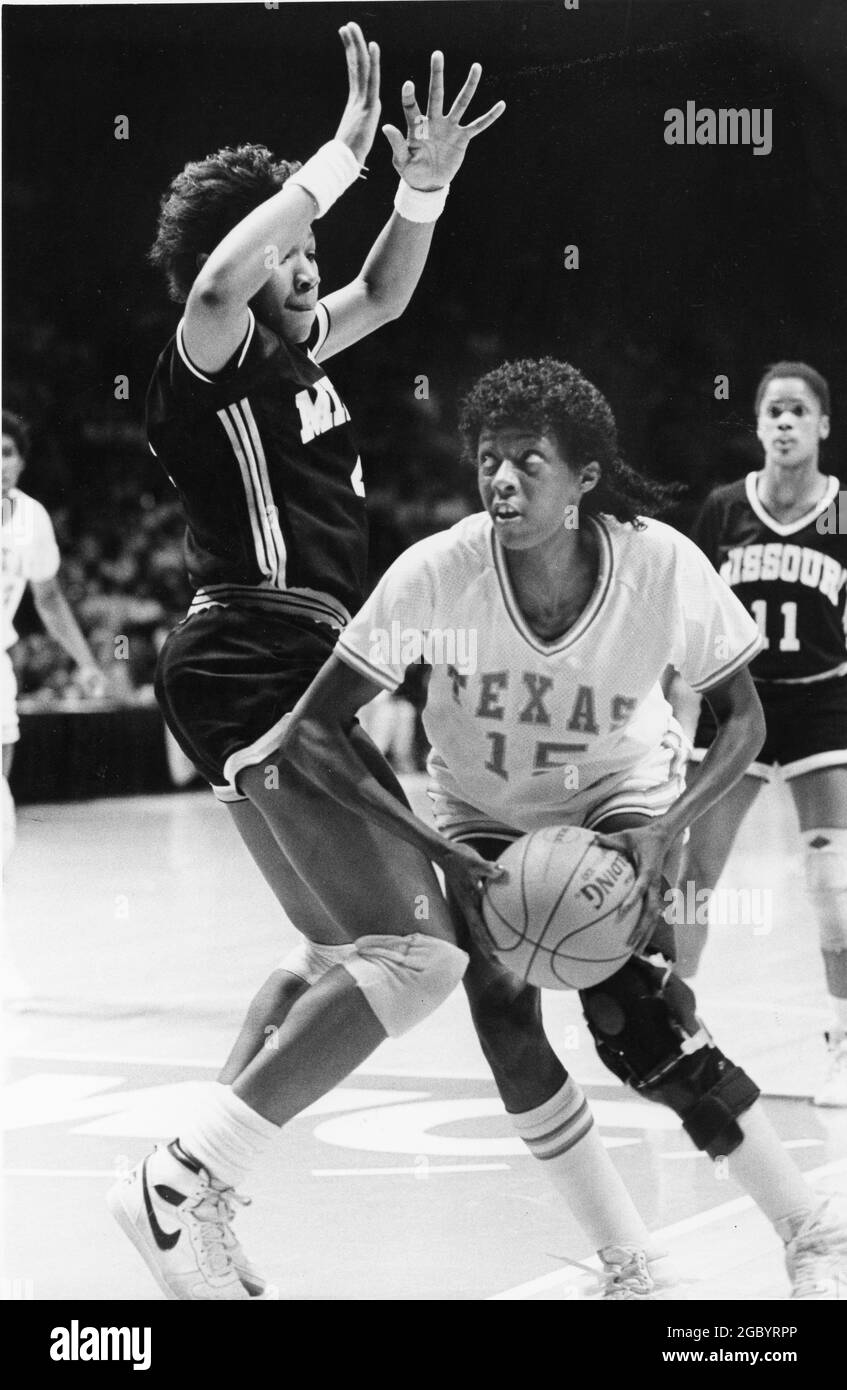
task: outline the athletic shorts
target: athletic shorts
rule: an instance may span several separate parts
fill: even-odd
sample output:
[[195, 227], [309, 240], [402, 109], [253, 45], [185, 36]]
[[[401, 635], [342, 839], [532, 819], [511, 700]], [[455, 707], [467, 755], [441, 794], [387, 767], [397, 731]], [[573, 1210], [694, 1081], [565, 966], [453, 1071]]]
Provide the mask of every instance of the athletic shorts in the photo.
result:
[[8, 652], [4, 651], [0, 655], [0, 723], [2, 723], [2, 745], [11, 744], [19, 740], [20, 734], [17, 707], [17, 684], [13, 665]]
[[[624, 815], [658, 817], [668, 811], [685, 790], [685, 769], [691, 746], [674, 720], [661, 743], [632, 768], [613, 779], [606, 779], [593, 789], [589, 787], [569, 799], [563, 799], [561, 806], [545, 807], [533, 813], [532, 824], [521, 830], [487, 815], [439, 787], [436, 776], [428, 788], [437, 828], [448, 839], [465, 842], [483, 838], [495, 838], [502, 843], [510, 843], [533, 830], [550, 825], [574, 824], [597, 830], [611, 816]], [[431, 774], [435, 765], [430, 763]]]
[[[764, 709], [767, 731], [765, 743], [747, 770], [748, 775], [771, 781], [778, 772], [787, 780], [818, 769], [847, 764], [847, 676], [799, 685], [757, 681], [756, 687]], [[704, 700], [695, 738], [694, 760], [700, 760], [714, 738], [716, 726], [711, 710]]]
[[236, 785], [237, 773], [270, 757], [278, 747], [287, 716], [334, 649], [337, 633], [331, 626], [290, 615], [276, 615], [231, 605], [214, 605], [186, 618], [166, 639], [159, 656], [154, 688], [167, 725], [177, 742], [222, 802], [245, 800]]

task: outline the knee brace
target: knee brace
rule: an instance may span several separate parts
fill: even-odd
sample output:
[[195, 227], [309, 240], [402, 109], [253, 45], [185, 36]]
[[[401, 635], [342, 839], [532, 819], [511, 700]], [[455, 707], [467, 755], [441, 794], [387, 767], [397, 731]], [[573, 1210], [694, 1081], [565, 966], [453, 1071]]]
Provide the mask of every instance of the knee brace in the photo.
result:
[[847, 828], [810, 829], [802, 833], [805, 849], [805, 868], [807, 888], [816, 910], [822, 949], [826, 952], [838, 953], [847, 951]]
[[584, 1013], [600, 1058], [609, 1069], [647, 1099], [666, 1104], [677, 1113], [694, 1144], [714, 1158], [731, 1153], [744, 1139], [736, 1119], [758, 1099], [759, 1090], [746, 1074], [717, 1049], [695, 1013], [695, 999], [690, 987], [675, 974], [636, 957], [609, 979], [580, 993]]

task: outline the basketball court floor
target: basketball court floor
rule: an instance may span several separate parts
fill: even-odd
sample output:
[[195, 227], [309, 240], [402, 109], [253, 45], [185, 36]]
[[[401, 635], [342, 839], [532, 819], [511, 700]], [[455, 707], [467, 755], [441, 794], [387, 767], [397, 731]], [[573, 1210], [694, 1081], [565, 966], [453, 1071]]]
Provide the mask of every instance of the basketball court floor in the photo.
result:
[[[158, 1288], [105, 1209], [104, 1194], [111, 1181], [153, 1144], [172, 1137], [197, 1088], [215, 1077], [253, 991], [294, 940], [294, 932], [251, 863], [223, 809], [206, 793], [21, 808], [5, 889], [7, 951], [3, 1120], [4, 1296], [43, 1299], [157, 1299]], [[346, 1082], [292, 1122], [256, 1172], [238, 1228], [243, 1244], [286, 1300], [579, 1300], [597, 1297], [591, 1252], [561, 1199], [513, 1135], [476, 1041], [459, 991], [410, 1036], [387, 1042]], [[847, 1195], [847, 1111], [816, 1109], [807, 1099], [820, 1076], [827, 1013], [815, 932], [807, 907], [790, 803], [780, 789], [765, 791], [744, 828], [723, 886], [758, 885], [762, 891], [755, 922], [715, 926], [698, 983], [700, 1010], [723, 1049], [758, 1080], [779, 1135], [820, 1191]], [[670, 1113], [628, 1093], [598, 1062], [572, 994], [545, 998], [551, 1038], [590, 1098], [602, 1136], [680, 1283], [673, 1297], [739, 1301], [787, 1297], [781, 1251], [768, 1225], [735, 1185], [730, 1168], [697, 1155]], [[406, 779], [417, 810], [426, 807], [421, 778]]]

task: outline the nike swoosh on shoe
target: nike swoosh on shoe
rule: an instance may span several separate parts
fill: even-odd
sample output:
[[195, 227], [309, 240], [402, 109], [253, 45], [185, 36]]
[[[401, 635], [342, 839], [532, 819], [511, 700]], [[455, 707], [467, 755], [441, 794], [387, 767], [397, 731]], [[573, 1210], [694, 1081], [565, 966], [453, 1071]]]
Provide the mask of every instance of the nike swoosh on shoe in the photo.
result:
[[165, 1252], [173, 1249], [179, 1240], [181, 1233], [179, 1229], [172, 1233], [165, 1232], [158, 1222], [149, 1193], [147, 1178], [147, 1157], [142, 1164], [142, 1187], [146, 1213], [156, 1244], [161, 1251]]

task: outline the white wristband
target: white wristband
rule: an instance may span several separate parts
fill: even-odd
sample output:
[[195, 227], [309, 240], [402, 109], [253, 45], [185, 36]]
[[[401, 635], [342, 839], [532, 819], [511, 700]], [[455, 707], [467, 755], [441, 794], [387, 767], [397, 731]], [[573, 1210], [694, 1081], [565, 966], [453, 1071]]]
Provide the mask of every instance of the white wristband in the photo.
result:
[[443, 212], [450, 187], [449, 183], [437, 190], [423, 191], [414, 189], [401, 178], [394, 202], [394, 209], [405, 219], [413, 222], [424, 223], [434, 222]]
[[321, 147], [287, 182], [301, 187], [311, 194], [317, 205], [317, 218], [323, 217], [332, 205], [359, 177], [360, 167], [353, 152], [346, 143], [339, 139], [332, 139]]

